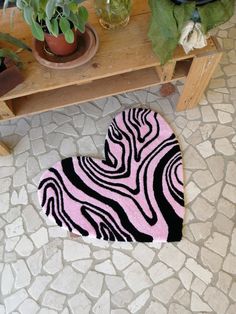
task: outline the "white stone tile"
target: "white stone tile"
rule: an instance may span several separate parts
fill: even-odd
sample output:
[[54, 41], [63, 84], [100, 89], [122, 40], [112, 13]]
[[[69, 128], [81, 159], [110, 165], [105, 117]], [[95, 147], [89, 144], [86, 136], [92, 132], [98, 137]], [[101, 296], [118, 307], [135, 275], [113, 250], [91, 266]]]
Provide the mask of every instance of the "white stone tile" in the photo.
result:
[[204, 295], [204, 299], [213, 309], [217, 314], [220, 314], [225, 313], [226, 310], [229, 304], [229, 300], [228, 299], [221, 291], [214, 287], [208, 287], [205, 292]]
[[232, 281], [232, 277], [228, 274], [222, 271], [220, 271], [218, 275], [217, 287], [223, 291], [223, 292], [227, 294], [230, 287]]
[[39, 311], [40, 307], [39, 306], [33, 299], [27, 298], [19, 307], [19, 312], [22, 314], [35, 314]]
[[68, 231], [58, 226], [53, 226], [55, 227], [50, 227], [48, 230], [50, 239], [51, 238], [66, 238], [68, 235]]
[[[104, 276], [94, 271], [89, 271], [85, 277], [84, 278], [80, 286], [83, 289], [90, 295], [97, 298], [100, 294], [102, 289], [104, 278]], [[93, 284], [96, 282], [96, 285]]]
[[132, 263], [133, 259], [127, 255], [119, 251], [115, 250], [113, 251], [112, 260], [114, 265], [118, 270], [122, 270], [126, 268], [126, 267]]
[[42, 139], [38, 139], [33, 141], [32, 142], [32, 150], [34, 155], [38, 155], [43, 154], [46, 152], [45, 143]]
[[48, 233], [46, 228], [45, 227], [41, 227], [41, 228], [30, 236], [36, 247], [39, 248], [46, 244], [47, 242], [48, 244]]
[[53, 115], [52, 120], [53, 118], [53, 120], [57, 125], [61, 125], [66, 123], [70, 121], [71, 119], [71, 118], [64, 114], [58, 112], [54, 112]]
[[67, 123], [65, 124], [64, 124], [56, 129], [55, 131], [59, 133], [62, 133], [64, 135], [65, 133], [65, 135], [77, 137], [78, 135], [77, 131], [73, 128], [73, 126]]
[[148, 289], [141, 294], [134, 300], [128, 305], [128, 308], [131, 313], [136, 313], [141, 310], [148, 300], [150, 296], [150, 292]]
[[14, 190], [11, 197], [11, 201], [12, 205], [17, 205], [21, 204], [26, 205], [28, 204], [28, 197], [25, 187], [23, 186], [20, 190], [18, 194], [15, 190]]
[[236, 185], [236, 163], [232, 161], [229, 161], [228, 165], [227, 166], [226, 177], [226, 181], [231, 184], [234, 185]]
[[111, 310], [111, 314], [129, 314], [129, 312], [127, 310], [123, 309], [114, 309], [116, 310]]
[[110, 275], [115, 275], [116, 273], [116, 271], [110, 260], [107, 260], [103, 262], [99, 264], [98, 263], [95, 267], [95, 270], [102, 273]]
[[205, 221], [211, 218], [215, 212], [215, 207], [209, 203], [204, 199], [202, 197], [198, 197], [192, 205], [192, 207], [191, 207], [193, 212], [197, 218], [198, 219], [202, 221]]
[[[2, 178], [4, 179], [0, 179], [0, 194], [7, 192], [9, 192], [9, 189], [12, 181], [11, 178]], [[1, 198], [2, 200], [2, 196], [1, 194]], [[2, 212], [2, 209], [1, 210]]]
[[129, 289], [124, 289], [126, 290], [119, 291], [116, 293], [112, 295], [111, 300], [113, 304], [117, 307], [120, 307], [127, 308], [127, 306], [131, 301], [133, 298], [133, 294], [131, 290]]
[[30, 256], [27, 260], [27, 264], [33, 276], [36, 276], [40, 274], [42, 268], [43, 254], [42, 250], [39, 250], [34, 254]]
[[127, 268], [126, 269], [124, 272], [124, 278], [128, 285], [132, 290], [132, 291], [136, 293], [142, 290], [151, 286], [153, 284], [152, 283], [150, 279], [141, 266], [138, 262], [135, 262]]
[[234, 225], [235, 225], [234, 222], [224, 215], [225, 214], [218, 213], [215, 218], [213, 224], [217, 230], [218, 231], [227, 235], [229, 235], [231, 236]]
[[63, 268], [62, 259], [62, 255], [61, 251], [58, 251], [44, 264], [43, 269], [49, 274], [53, 275], [55, 274]]
[[178, 279], [174, 278], [170, 278], [164, 282], [157, 285], [153, 288], [152, 293], [154, 297], [163, 303], [166, 304], [168, 303], [177, 290], [180, 284], [180, 282]]
[[201, 143], [196, 146], [197, 150], [199, 151], [203, 158], [206, 158], [211, 156], [215, 154], [215, 152], [212, 146], [212, 143], [208, 140], [206, 141], [205, 141]]
[[57, 151], [53, 150], [43, 155], [39, 156], [39, 163], [42, 169], [48, 168], [52, 166], [58, 161], [60, 160], [60, 157]]
[[197, 277], [195, 277], [193, 281], [191, 286], [191, 290], [192, 290], [198, 294], [198, 295], [202, 295], [205, 290], [206, 290], [207, 286], [204, 282]]
[[212, 312], [212, 308], [209, 307], [207, 303], [203, 302], [199, 296], [195, 293], [193, 291], [191, 298], [191, 310], [195, 312]]
[[64, 240], [63, 251], [63, 258], [68, 262], [77, 260], [81, 259], [85, 259], [90, 257], [90, 251], [91, 251], [88, 245], [87, 245], [70, 240]]
[[81, 138], [77, 141], [77, 143], [79, 150], [79, 154], [83, 156], [92, 156], [96, 157], [98, 153], [97, 149], [91, 137], [89, 136], [85, 136]]
[[230, 201], [235, 204], [236, 204], [236, 187], [228, 184], [226, 184], [223, 190], [223, 196]]
[[236, 275], [236, 270], [235, 266], [236, 262], [236, 256], [230, 253], [226, 256], [226, 257], [223, 264], [223, 270], [224, 270], [229, 273], [232, 274]]
[[91, 116], [92, 118], [96, 118], [100, 117], [102, 112], [101, 111], [97, 106], [91, 103], [86, 103], [85, 105], [81, 106], [81, 109], [86, 116]]
[[224, 257], [226, 254], [229, 242], [229, 238], [219, 233], [215, 232], [214, 232], [210, 238], [205, 242], [205, 246]]
[[202, 189], [204, 189], [214, 184], [215, 182], [215, 181], [212, 176], [209, 170], [198, 170], [200, 171], [196, 171], [193, 175], [193, 178], [196, 184]]
[[32, 128], [29, 133], [30, 137], [31, 140], [35, 140], [41, 138], [42, 138], [43, 134], [42, 136], [42, 127], [38, 127], [36, 128]]
[[24, 233], [23, 222], [22, 218], [20, 217], [18, 218], [10, 224], [6, 225], [5, 230], [7, 238], [8, 237], [13, 237], [21, 235]]
[[32, 241], [27, 237], [28, 236], [23, 235], [17, 244], [15, 248], [15, 251], [21, 256], [26, 257], [24, 256], [29, 256], [33, 250], [34, 249]]
[[43, 276], [37, 276], [33, 283], [28, 290], [29, 294], [37, 301], [44, 291], [49, 283], [51, 282], [52, 278], [51, 276], [47, 276], [41, 275]]
[[106, 103], [103, 110], [103, 116], [105, 116], [113, 113], [120, 109], [121, 106], [120, 103], [116, 97], [110, 97], [109, 100], [110, 101]]
[[12, 176], [14, 174], [15, 170], [15, 168], [13, 167], [1, 167], [0, 170], [0, 178], [4, 178], [10, 176]]
[[69, 306], [72, 314], [90, 314], [91, 304], [92, 304], [90, 300], [88, 298], [85, 293], [80, 292], [74, 296], [70, 299], [68, 301]]
[[[5, 240], [5, 248], [6, 252], [10, 252], [13, 251], [20, 238], [19, 236], [17, 237], [9, 238]], [[1, 241], [1, 237], [0, 235], [0, 239]], [[1, 231], [0, 233], [1, 235]], [[2, 232], [3, 234], [3, 231]]]
[[27, 165], [26, 170], [27, 168], [27, 173], [28, 177], [31, 177], [37, 174], [40, 170], [38, 162], [36, 158], [34, 157], [29, 157], [27, 160]]
[[66, 299], [66, 296], [58, 293], [54, 291], [50, 290], [47, 290], [43, 297], [42, 304], [42, 305], [47, 307], [50, 308], [57, 310], [62, 310]]
[[173, 245], [171, 244], [167, 244], [167, 245], [163, 247], [160, 251], [158, 255], [159, 259], [166, 264], [171, 267], [176, 271], [180, 270], [183, 265], [185, 261], [185, 255]]
[[193, 276], [192, 272], [188, 270], [188, 269], [184, 267], [184, 268], [181, 269], [178, 274], [181, 281], [186, 290], [189, 290], [190, 289], [193, 277]]
[[105, 277], [105, 281], [108, 288], [112, 294], [113, 294], [121, 290], [127, 286], [122, 278], [123, 277], [114, 276], [110, 275], [106, 275]]
[[88, 117], [87, 118], [86, 116], [85, 121], [83, 128], [82, 135], [84, 136], [88, 135], [92, 135], [96, 133], [97, 131], [94, 120], [92, 118]]
[[30, 284], [31, 280], [31, 276], [29, 271], [24, 260], [20, 259], [21, 260], [18, 260], [14, 263], [12, 265], [15, 272], [15, 288], [18, 289], [26, 287]]
[[101, 260], [106, 259], [110, 257], [110, 252], [107, 250], [98, 250], [100, 251], [95, 251], [93, 254], [93, 255], [97, 260]]
[[199, 195], [201, 191], [198, 187], [194, 182], [191, 181], [186, 185], [185, 190], [185, 203], [188, 204], [190, 203]]
[[70, 157], [75, 156], [77, 151], [75, 143], [73, 139], [74, 138], [65, 138], [67, 139], [63, 139], [60, 146], [60, 152], [63, 156], [68, 157]]
[[220, 271], [222, 264], [223, 258], [211, 251], [203, 247], [202, 249], [201, 247], [201, 259], [204, 265], [210, 269], [213, 273], [217, 273]]
[[167, 314], [167, 310], [166, 309], [161, 303], [157, 302], [151, 301], [149, 306], [145, 312], [145, 314]]
[[7, 297], [4, 302], [6, 307], [6, 314], [8, 314], [13, 313], [13, 312], [28, 296], [28, 295], [25, 289], [21, 289]]
[[190, 226], [190, 228], [196, 241], [203, 240], [201, 239], [206, 239], [210, 234], [211, 233], [212, 223], [210, 222], [207, 222], [203, 223], [192, 223]]
[[84, 124], [85, 119], [85, 115], [84, 114], [81, 114], [73, 116], [73, 123], [76, 128], [82, 128]]
[[22, 214], [27, 231], [31, 233], [32, 232], [36, 232], [34, 231], [38, 230], [42, 223], [42, 221], [38, 214], [36, 210], [32, 205], [27, 205], [23, 210]]
[[236, 303], [236, 282], [233, 282], [232, 286], [231, 287], [231, 291], [230, 289], [229, 295], [233, 301], [234, 300]]
[[14, 283], [14, 276], [10, 265], [9, 264], [5, 264], [5, 265], [2, 272], [1, 277], [1, 292], [3, 296], [8, 295], [12, 292], [12, 290]]
[[4, 213], [8, 212], [10, 205], [10, 194], [8, 193], [3, 193], [5, 194], [1, 194], [0, 197], [0, 214], [4, 214]]
[[106, 290], [98, 300], [95, 304], [92, 309], [94, 314], [110, 314], [110, 292]]
[[50, 287], [55, 290], [64, 294], [74, 294], [78, 287], [82, 279], [82, 275], [75, 272], [71, 266], [65, 266], [61, 272], [59, 274], [54, 280], [51, 284]]
[[14, 148], [14, 154], [17, 155], [23, 153], [28, 150], [30, 149], [30, 145], [29, 136], [27, 135], [25, 136], [18, 142]]
[[91, 259], [87, 259], [89, 260], [81, 260], [73, 262], [72, 261], [72, 266], [81, 273], [87, 273], [87, 272], [91, 267], [93, 260]]
[[157, 262], [157, 263], [153, 265], [149, 268], [148, 272], [150, 276], [150, 277], [155, 284], [167, 278], [171, 277], [174, 273], [173, 269], [167, 267], [164, 263], [160, 262]]
[[193, 259], [191, 258], [189, 259], [188, 259], [186, 263], [186, 267], [191, 271], [199, 278], [207, 284], [209, 284], [211, 281], [213, 276], [211, 272], [204, 268]]
[[235, 154], [235, 151], [232, 145], [228, 139], [227, 138], [224, 138], [220, 139], [216, 139], [215, 142], [215, 149], [220, 153], [226, 156], [231, 156]]
[[155, 255], [154, 251], [146, 246], [145, 244], [139, 243], [138, 243], [135, 248], [132, 252], [133, 257], [145, 267], [149, 267], [151, 264]]

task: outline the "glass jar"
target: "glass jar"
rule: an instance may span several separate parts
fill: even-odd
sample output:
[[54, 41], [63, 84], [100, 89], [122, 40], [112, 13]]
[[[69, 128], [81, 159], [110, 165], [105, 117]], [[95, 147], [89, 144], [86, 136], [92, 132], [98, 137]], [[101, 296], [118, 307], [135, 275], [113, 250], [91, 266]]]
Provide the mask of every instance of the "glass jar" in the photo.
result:
[[117, 28], [126, 26], [128, 24], [130, 17], [131, 10], [132, 0], [94, 0], [95, 2], [95, 6], [96, 12], [99, 18], [99, 21], [102, 26], [107, 29], [115, 29]]

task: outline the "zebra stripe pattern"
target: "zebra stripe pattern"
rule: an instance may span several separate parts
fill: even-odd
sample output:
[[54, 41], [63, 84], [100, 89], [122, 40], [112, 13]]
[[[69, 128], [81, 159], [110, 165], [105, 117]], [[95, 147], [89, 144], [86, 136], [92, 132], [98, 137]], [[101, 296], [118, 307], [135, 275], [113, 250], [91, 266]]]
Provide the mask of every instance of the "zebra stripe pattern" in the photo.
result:
[[129, 241], [150, 242], [155, 241], [168, 242], [181, 240], [184, 209], [183, 176], [182, 158], [178, 140], [167, 122], [157, 113], [148, 109], [134, 108], [123, 111], [115, 117], [109, 127], [105, 143], [105, 159], [101, 160], [89, 157], [78, 157], [68, 158], [57, 163], [43, 174], [38, 189], [39, 200], [47, 216], [51, 218], [60, 226], [75, 234], [113, 241]]

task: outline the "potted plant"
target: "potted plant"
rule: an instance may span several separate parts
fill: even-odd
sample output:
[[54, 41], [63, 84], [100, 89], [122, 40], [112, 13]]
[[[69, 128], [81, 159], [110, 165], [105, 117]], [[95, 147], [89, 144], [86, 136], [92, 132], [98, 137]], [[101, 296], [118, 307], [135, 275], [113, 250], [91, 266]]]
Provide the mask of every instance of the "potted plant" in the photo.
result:
[[11, 48], [1, 47], [1, 42], [7, 43], [13, 45], [21, 50], [23, 49], [30, 51], [32, 50], [24, 43], [20, 40], [8, 34], [0, 32], [0, 97], [6, 93], [17, 86], [19, 84], [23, 82], [23, 77], [19, 69], [22, 65], [22, 62], [18, 54], [19, 51], [15, 51]]
[[172, 58], [174, 51], [179, 42], [184, 25], [190, 20], [200, 23], [203, 34], [206, 34], [208, 31], [217, 26], [224, 23], [231, 18], [234, 12], [234, 0], [194, 0], [196, 1], [188, 0], [149, 0], [149, 4], [151, 9], [152, 15], [148, 36], [152, 43], [154, 52], [159, 56], [162, 65]]
[[22, 12], [23, 18], [30, 27], [33, 35], [37, 40], [41, 41], [45, 40], [50, 52], [54, 53], [55, 55], [64, 56], [72, 54], [78, 48], [78, 43], [79, 33], [84, 33], [86, 24], [88, 19], [88, 13], [85, 7], [80, 5], [85, 0], [47, 0], [41, 1], [21, 0], [17, 0], [16, 5]]

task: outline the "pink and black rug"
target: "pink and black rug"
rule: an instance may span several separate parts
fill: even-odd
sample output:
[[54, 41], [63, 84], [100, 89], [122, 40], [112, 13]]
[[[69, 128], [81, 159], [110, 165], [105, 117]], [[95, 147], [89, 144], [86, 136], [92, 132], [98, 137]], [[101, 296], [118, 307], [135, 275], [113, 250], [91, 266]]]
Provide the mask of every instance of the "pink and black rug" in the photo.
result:
[[68, 158], [57, 163], [43, 174], [38, 189], [40, 203], [47, 215], [51, 218], [60, 226], [76, 234], [112, 241], [133, 241], [146, 242], [159, 241], [163, 242], [180, 241], [182, 236], [182, 227], [184, 211], [183, 172], [181, 151], [175, 135], [165, 120], [157, 113], [148, 109], [136, 108], [123, 111], [114, 118], [109, 128], [105, 142], [105, 159], [101, 160], [83, 156]]

